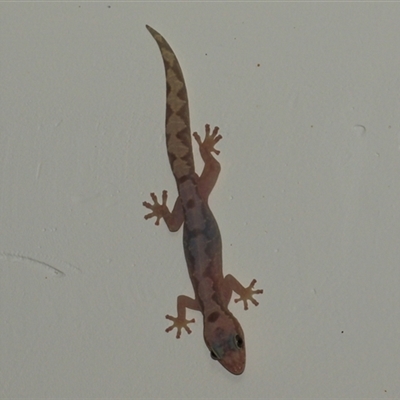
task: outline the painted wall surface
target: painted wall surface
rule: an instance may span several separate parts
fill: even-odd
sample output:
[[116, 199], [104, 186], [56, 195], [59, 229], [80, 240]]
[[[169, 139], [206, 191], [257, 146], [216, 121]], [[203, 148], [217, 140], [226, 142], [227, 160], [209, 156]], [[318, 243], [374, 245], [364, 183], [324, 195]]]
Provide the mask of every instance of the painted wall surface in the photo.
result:
[[[0, 3], [1, 86], [0, 145], [0, 398], [82, 399], [87, 398], [400, 398], [400, 245], [400, 3], [336, 3], [82, 2]], [[166, 37], [180, 60], [188, 87], [193, 131], [203, 132], [205, 122], [219, 126], [223, 139], [218, 145], [222, 172], [209, 202], [220, 226], [224, 245], [224, 270], [247, 285], [254, 277], [265, 293], [258, 297], [260, 305], [245, 312], [240, 304], [230, 304], [246, 333], [247, 369], [241, 377], [232, 376], [211, 359], [202, 339], [202, 315], [190, 311], [188, 317], [196, 319], [191, 336], [163, 332], [169, 324], [164, 315], [174, 313], [178, 294], [193, 295], [185, 265], [180, 232], [174, 233], [143, 218], [150, 192], [169, 191], [171, 206], [177, 193], [167, 159], [164, 134], [165, 92], [164, 72], [159, 50], [144, 24], [152, 26]], [[198, 172], [203, 167], [195, 147]]]

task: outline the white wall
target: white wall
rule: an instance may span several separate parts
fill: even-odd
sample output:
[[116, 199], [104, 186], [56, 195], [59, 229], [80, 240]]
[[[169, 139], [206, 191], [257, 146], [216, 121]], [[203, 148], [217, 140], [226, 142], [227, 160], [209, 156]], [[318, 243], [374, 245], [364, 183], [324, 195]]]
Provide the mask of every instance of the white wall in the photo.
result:
[[[4, 3], [0, 5], [1, 53], [0, 183], [1, 360], [0, 398], [305, 398], [400, 398], [399, 196], [400, 150], [399, 75], [400, 3], [174, 3], [56, 2], [52, 3]], [[193, 130], [203, 131], [204, 123], [220, 126], [223, 139], [218, 145], [223, 170], [210, 202], [224, 238], [224, 272], [233, 274], [246, 285], [255, 277], [265, 293], [258, 298], [260, 305], [244, 312], [240, 304], [230, 305], [246, 332], [247, 368], [241, 377], [232, 376], [210, 358], [202, 338], [201, 314], [189, 312], [196, 320], [192, 333], [176, 340], [173, 333], [165, 334], [167, 312], [174, 315], [177, 294], [193, 295], [184, 260], [180, 233], [173, 234], [142, 218], [146, 211], [141, 204], [151, 193], [169, 189], [171, 206], [177, 193], [167, 159], [164, 138], [165, 81], [160, 52], [144, 25], [149, 24], [165, 36], [180, 59], [188, 86]]]

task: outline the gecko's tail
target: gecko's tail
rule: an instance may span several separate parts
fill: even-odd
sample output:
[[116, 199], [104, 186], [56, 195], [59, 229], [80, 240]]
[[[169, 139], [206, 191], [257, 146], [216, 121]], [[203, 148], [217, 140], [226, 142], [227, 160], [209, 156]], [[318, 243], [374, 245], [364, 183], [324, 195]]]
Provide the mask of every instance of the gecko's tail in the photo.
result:
[[167, 149], [169, 160], [173, 174], [177, 180], [193, 173], [194, 173], [194, 163], [193, 158], [188, 99], [186, 87], [182, 71], [176, 56], [166, 40], [159, 33], [146, 24], [146, 27], [158, 44], [164, 62], [166, 78], [166, 133]]

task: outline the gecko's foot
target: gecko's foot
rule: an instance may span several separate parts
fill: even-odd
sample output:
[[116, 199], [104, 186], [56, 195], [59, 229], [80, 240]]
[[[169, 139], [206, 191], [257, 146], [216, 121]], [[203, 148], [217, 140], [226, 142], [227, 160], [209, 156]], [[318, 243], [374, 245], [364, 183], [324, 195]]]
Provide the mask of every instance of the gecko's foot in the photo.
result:
[[250, 301], [256, 306], [260, 305], [259, 304], [253, 297], [253, 295], [258, 294], [262, 294], [264, 290], [257, 289], [259, 290], [254, 290], [253, 288], [257, 281], [254, 278], [248, 287], [244, 289], [243, 293], [241, 293], [239, 298], [234, 300], [235, 303], [242, 301], [244, 302], [244, 309], [247, 310], [248, 308], [248, 301]]
[[205, 130], [206, 134], [204, 140], [202, 141], [198, 133], [194, 131], [193, 135], [200, 148], [210, 153], [214, 152], [217, 155], [221, 152], [215, 149], [215, 145], [222, 139], [222, 136], [218, 134], [219, 128], [220, 127], [214, 127], [212, 134], [210, 134], [210, 126], [211, 125], [207, 124], [205, 126]]
[[177, 328], [177, 331], [176, 338], [180, 338], [182, 328], [185, 329], [188, 334], [192, 332], [188, 326], [189, 323], [194, 323], [195, 319], [188, 320], [170, 316], [171, 315], [166, 315], [166, 319], [173, 321], [172, 325], [166, 329], [166, 332], [170, 332], [172, 329]]
[[156, 220], [155, 225], [159, 225], [159, 223], [160, 219], [164, 217], [168, 212], [168, 209], [166, 204], [167, 200], [167, 192], [165, 189], [162, 193], [162, 204], [158, 203], [158, 201], [157, 196], [153, 193], [150, 194], [154, 204], [151, 204], [147, 202], [143, 202], [143, 206], [144, 206], [152, 211], [152, 212], [144, 216], [146, 220], [153, 217], [156, 217]]

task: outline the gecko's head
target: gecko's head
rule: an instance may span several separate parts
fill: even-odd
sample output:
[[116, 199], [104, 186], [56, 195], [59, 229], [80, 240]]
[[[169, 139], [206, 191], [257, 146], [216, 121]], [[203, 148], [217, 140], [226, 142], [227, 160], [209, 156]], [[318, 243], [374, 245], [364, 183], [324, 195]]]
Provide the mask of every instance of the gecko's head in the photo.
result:
[[207, 346], [209, 348], [212, 359], [216, 360], [230, 372], [236, 375], [242, 374], [245, 368], [246, 355], [245, 350], [244, 333], [239, 323], [231, 314], [215, 311], [205, 317], [204, 326], [204, 339]]

